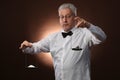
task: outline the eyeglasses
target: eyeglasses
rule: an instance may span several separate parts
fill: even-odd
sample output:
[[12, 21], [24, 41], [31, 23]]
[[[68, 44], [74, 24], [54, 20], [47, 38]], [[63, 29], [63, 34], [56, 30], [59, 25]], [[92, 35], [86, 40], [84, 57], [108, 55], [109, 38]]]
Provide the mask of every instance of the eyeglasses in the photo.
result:
[[62, 16], [63, 15], [59, 16], [60, 19], [64, 19], [64, 18], [68, 19], [74, 16], [75, 15], [70, 15]]

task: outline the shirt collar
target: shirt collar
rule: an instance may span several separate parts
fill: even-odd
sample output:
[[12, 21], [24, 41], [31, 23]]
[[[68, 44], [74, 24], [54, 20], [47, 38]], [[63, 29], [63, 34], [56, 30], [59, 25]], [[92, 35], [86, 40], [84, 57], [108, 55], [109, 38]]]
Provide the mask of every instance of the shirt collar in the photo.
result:
[[[74, 32], [77, 28], [78, 27], [73, 27], [70, 31]], [[60, 32], [65, 32], [66, 33], [62, 28], [62, 31]]]

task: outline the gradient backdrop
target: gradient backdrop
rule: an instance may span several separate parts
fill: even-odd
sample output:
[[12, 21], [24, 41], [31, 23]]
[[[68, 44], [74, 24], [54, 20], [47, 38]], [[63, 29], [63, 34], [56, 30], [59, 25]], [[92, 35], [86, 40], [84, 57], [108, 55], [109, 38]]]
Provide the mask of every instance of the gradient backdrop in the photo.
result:
[[[119, 43], [120, 39], [119, 34], [119, 20], [117, 20], [118, 16], [118, 2], [114, 1], [106, 0], [42, 0], [3, 0], [5, 1], [0, 1], [0, 14], [1, 20], [0, 33], [0, 37], [2, 41], [0, 43], [1, 47], [0, 51], [1, 71], [1, 78], [3, 78], [3, 80], [19, 80], [17, 79], [24, 80], [54, 80], [54, 71], [52, 65], [52, 59], [49, 53], [45, 53], [36, 55], [27, 55], [23, 54], [19, 48], [20, 45], [22, 41], [27, 40], [31, 42], [34, 42], [40, 40], [48, 35], [61, 29], [59, 22], [57, 10], [59, 6], [60, 5], [65, 2], [70, 2], [74, 4], [78, 9], [78, 16], [79, 16], [92, 23], [99, 26], [105, 31], [107, 35], [107, 39], [104, 43], [94, 47], [92, 50], [91, 63], [91, 76], [92, 80], [119, 80], [120, 66], [120, 58]], [[26, 68], [25, 67], [30, 64], [34, 65], [39, 68], [34, 69], [30, 69]]]

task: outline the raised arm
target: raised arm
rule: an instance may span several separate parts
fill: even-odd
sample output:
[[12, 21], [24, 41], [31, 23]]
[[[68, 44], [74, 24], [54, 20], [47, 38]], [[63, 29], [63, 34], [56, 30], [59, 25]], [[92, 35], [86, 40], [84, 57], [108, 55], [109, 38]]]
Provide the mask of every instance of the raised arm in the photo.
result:
[[[76, 17], [75, 19], [77, 23], [76, 22], [76, 27], [86, 27], [89, 31], [87, 31], [89, 34], [87, 35], [91, 36], [90, 39], [93, 45], [98, 44], [101, 42], [102, 42], [106, 39], [106, 35], [103, 30], [99, 27], [94, 25], [79, 17]], [[91, 33], [92, 33], [92, 34], [91, 35]], [[90, 33], [89, 32], [90, 31]]]
[[92, 24], [91, 23], [89, 28], [88, 28], [100, 41], [104, 41], [106, 39], [106, 35], [103, 30], [99, 27]]

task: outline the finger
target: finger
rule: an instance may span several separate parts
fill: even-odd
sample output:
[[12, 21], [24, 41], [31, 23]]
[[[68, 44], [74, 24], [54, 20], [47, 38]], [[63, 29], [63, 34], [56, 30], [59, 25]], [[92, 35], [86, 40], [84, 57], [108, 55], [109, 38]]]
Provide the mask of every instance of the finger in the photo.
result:
[[19, 49], [22, 49], [27, 43], [26, 39], [25, 42], [24, 40], [22, 44], [21, 42], [21, 47], [20, 45]]
[[23, 42], [19, 48], [20, 49], [22, 49], [24, 45]]
[[80, 17], [75, 17], [76, 25], [76, 27], [79, 27], [81, 23], [81, 21]]
[[80, 17], [76, 17], [73, 19], [77, 20], [81, 18]]
[[76, 27], [78, 27], [78, 28], [83, 26], [85, 22], [84, 19], [81, 19], [81, 21], [78, 21]]
[[75, 17], [75, 21], [79, 22], [80, 21], [83, 19], [79, 17]]
[[85, 27], [87, 22], [86, 20], [82, 19], [81, 22], [81, 27]]

